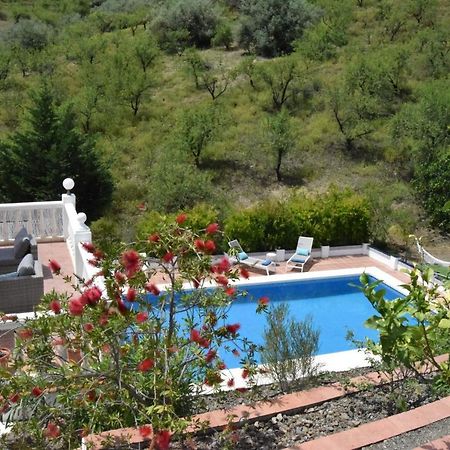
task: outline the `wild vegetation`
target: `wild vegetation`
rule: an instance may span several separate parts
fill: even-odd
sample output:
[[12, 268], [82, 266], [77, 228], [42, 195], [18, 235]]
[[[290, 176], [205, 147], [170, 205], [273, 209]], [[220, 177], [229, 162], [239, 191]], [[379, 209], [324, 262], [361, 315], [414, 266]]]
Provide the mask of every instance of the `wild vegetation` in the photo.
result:
[[[221, 221], [254, 204], [270, 204], [286, 197], [308, 197], [346, 188], [363, 197], [370, 211], [369, 236], [373, 241], [403, 245], [408, 234], [425, 225], [448, 232], [450, 227], [449, 80], [450, 54], [449, 50], [450, 6], [443, 0], [173, 0], [165, 2], [150, 0], [0, 1], [0, 160], [12, 162], [0, 165], [0, 201], [43, 199], [55, 200], [58, 188], [42, 189], [29, 165], [19, 165], [17, 158], [28, 161], [45, 153], [64, 162], [45, 166], [43, 175], [55, 186], [72, 171], [81, 205], [95, 219], [96, 196], [103, 192], [98, 201], [98, 213], [104, 217], [92, 226], [97, 236], [128, 240], [135, 238], [136, 230], [146, 228], [144, 210], [166, 214], [189, 209], [201, 204], [216, 210]], [[45, 146], [45, 127], [36, 130], [30, 117], [38, 112], [36, 98], [46, 85], [51, 94], [58, 134], [68, 130], [74, 147], [63, 145], [64, 139], [51, 149]], [[75, 160], [69, 159], [75, 147], [83, 149]], [[99, 173], [88, 180], [88, 174], [95, 165]], [[88, 151], [91, 170], [82, 164]], [[14, 166], [14, 190], [9, 183]]]

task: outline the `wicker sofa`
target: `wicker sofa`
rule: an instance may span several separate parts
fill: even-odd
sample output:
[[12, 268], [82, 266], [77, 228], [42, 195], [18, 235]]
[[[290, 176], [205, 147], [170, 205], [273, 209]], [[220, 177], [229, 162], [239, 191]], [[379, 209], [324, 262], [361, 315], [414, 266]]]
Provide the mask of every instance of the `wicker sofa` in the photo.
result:
[[[14, 276], [0, 279], [0, 312], [9, 313], [31, 312], [40, 301], [44, 291], [44, 279], [42, 265], [39, 260], [33, 260], [34, 270], [34, 275]], [[1, 268], [0, 272], [3, 272], [3, 268]], [[16, 265], [15, 270], [18, 270]]]

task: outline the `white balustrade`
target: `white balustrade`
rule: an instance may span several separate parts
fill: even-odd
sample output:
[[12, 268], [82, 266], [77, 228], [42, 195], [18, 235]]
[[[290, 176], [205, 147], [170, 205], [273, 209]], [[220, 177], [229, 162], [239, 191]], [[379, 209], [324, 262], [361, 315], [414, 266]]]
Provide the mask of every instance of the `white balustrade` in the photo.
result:
[[22, 226], [25, 226], [30, 233], [35, 237], [38, 242], [53, 241], [59, 241], [64, 240], [63, 225], [63, 205], [62, 201], [51, 201], [47, 202], [37, 202], [0, 204], [0, 244], [8, 245], [13, 241], [15, 236]]

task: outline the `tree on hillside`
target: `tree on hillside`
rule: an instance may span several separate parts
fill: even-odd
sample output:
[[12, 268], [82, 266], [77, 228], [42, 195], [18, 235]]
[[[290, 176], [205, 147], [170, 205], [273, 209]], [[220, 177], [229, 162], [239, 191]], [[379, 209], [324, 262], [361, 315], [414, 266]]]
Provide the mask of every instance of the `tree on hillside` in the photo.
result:
[[283, 158], [285, 158], [286, 154], [295, 147], [295, 138], [291, 121], [291, 119], [287, 111], [284, 108], [282, 111], [268, 118], [266, 127], [267, 137], [267, 146], [270, 152], [274, 154], [276, 158], [275, 173], [276, 171], [277, 181], [281, 181], [281, 166]]
[[450, 116], [450, 90], [446, 79], [434, 81], [423, 85], [417, 94], [417, 99], [415, 103], [406, 104], [393, 120], [392, 127], [393, 137], [398, 145], [408, 149], [414, 164], [414, 184], [421, 199], [434, 224], [439, 226], [446, 231], [450, 231], [450, 210], [445, 206], [450, 198], [450, 134], [449, 130]]
[[295, 100], [295, 97], [301, 92], [300, 84], [302, 76], [302, 71], [296, 58], [291, 56], [281, 58], [271, 61], [255, 64], [254, 71], [254, 75], [251, 79], [256, 79], [256, 86], [267, 90], [271, 101], [271, 110], [279, 112], [291, 100]]
[[44, 86], [32, 96], [33, 103], [28, 112], [25, 126], [13, 134], [9, 140], [0, 143], [0, 176], [1, 196], [7, 201], [15, 202], [30, 201], [45, 201], [57, 199], [62, 191], [61, 183], [64, 178], [69, 177], [73, 178], [76, 184], [76, 191], [79, 210], [84, 211], [90, 220], [99, 217], [106, 206], [110, 203], [113, 185], [110, 174], [97, 155], [93, 141], [79, 134], [75, 126], [75, 117], [70, 107], [57, 111], [53, 95], [48, 85]]
[[200, 159], [204, 150], [213, 139], [218, 131], [221, 121], [221, 115], [219, 107], [212, 105], [200, 105], [187, 109], [182, 115], [179, 122], [178, 141], [181, 148], [184, 152], [193, 156], [196, 167], [200, 167]]
[[143, 48], [143, 42], [135, 36], [129, 41], [120, 41], [115, 52], [110, 61], [110, 70], [112, 75], [111, 86], [112, 91], [111, 93], [112, 97], [129, 106], [135, 117], [138, 113], [143, 103], [148, 97], [149, 93], [156, 83], [155, 70], [156, 61], [159, 54], [156, 47], [151, 47]]
[[[151, 27], [157, 38], [161, 48], [169, 50], [172, 48], [174, 32], [186, 31], [188, 35], [187, 45], [199, 48], [206, 48], [210, 47], [212, 38], [214, 37], [219, 21], [219, 11], [212, 0], [173, 0], [164, 3], [161, 7], [158, 15], [153, 22]], [[168, 49], [166, 44], [170, 44]]]
[[271, 57], [284, 54], [289, 53], [293, 50], [293, 42], [297, 39], [301, 37], [305, 28], [316, 21], [320, 16], [320, 9], [314, 5], [304, 0], [247, 0], [242, 3], [241, 9], [242, 15], [242, 24], [240, 34], [240, 45], [249, 51], [253, 51], [262, 56]]

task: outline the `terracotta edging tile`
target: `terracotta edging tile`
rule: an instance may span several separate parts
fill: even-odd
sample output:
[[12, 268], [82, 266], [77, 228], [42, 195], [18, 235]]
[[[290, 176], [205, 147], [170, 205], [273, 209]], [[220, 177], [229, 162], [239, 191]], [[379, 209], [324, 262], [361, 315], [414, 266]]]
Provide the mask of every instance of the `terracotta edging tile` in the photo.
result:
[[450, 435], [448, 435], [441, 438], [428, 443], [420, 447], [416, 447], [416, 448], [412, 450], [446, 450], [450, 449]]
[[416, 429], [446, 418], [450, 417], [450, 396], [412, 410], [375, 421], [364, 424], [354, 428], [289, 447], [283, 450], [349, 450], [358, 449], [364, 446], [370, 445]]

